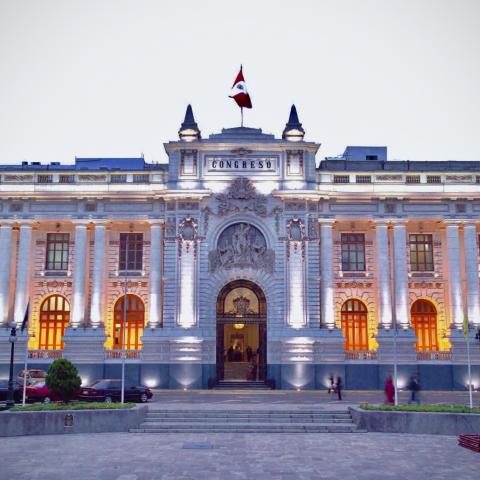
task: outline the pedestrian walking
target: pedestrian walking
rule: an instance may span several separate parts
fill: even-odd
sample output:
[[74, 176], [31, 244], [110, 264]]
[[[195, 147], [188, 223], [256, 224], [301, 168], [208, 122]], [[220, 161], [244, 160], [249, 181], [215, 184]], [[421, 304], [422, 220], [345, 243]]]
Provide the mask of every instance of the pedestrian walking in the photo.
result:
[[384, 389], [385, 397], [385, 402], [383, 402], [387, 405], [393, 405], [394, 403], [395, 388], [393, 382], [392, 376], [390, 374], [387, 378]]
[[329, 384], [327, 393], [330, 394], [335, 392], [335, 383], [333, 374], [331, 373], [329, 376], [329, 380], [328, 378]]
[[335, 388], [336, 386], [336, 391], [338, 396], [338, 400], [342, 400], [342, 394], [341, 396], [342, 386], [342, 378], [339, 376], [337, 376], [336, 383]]
[[416, 403], [417, 405], [420, 404], [419, 394], [420, 388], [420, 384], [417, 375], [412, 375], [410, 378], [409, 382], [408, 387], [407, 387], [410, 392], [410, 398], [408, 402], [409, 404]]

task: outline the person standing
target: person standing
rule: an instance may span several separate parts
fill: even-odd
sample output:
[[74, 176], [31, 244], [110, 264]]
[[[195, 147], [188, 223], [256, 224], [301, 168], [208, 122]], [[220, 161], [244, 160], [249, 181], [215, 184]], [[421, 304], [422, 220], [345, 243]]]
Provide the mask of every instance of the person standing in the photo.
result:
[[342, 397], [341, 393], [343, 385], [342, 384], [342, 378], [339, 376], [337, 376], [336, 383], [336, 389], [338, 397], [338, 400], [342, 401]]
[[417, 375], [412, 375], [409, 382], [408, 387], [409, 392], [410, 390], [410, 398], [408, 403], [410, 404], [414, 403], [419, 404], [420, 402], [419, 403], [418, 393], [420, 389], [420, 386]]
[[388, 405], [393, 405], [394, 403], [395, 388], [393, 382], [392, 376], [390, 374], [387, 378], [384, 389], [385, 395], [385, 404]]

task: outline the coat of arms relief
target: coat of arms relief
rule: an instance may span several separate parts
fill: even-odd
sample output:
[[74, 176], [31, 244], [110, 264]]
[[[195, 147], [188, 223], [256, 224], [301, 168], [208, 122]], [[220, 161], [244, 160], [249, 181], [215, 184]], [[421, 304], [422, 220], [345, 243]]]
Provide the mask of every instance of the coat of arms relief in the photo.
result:
[[267, 216], [267, 197], [257, 192], [252, 181], [245, 177], [237, 177], [231, 184], [227, 193], [221, 193], [216, 195], [216, 199], [218, 203], [218, 211], [217, 215], [221, 217], [231, 213], [244, 212], [248, 211], [263, 217]]

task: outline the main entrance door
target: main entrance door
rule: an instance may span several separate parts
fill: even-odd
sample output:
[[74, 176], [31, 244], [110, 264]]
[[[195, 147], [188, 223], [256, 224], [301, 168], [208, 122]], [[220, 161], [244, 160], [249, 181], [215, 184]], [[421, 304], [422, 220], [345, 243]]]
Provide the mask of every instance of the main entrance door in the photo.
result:
[[218, 295], [216, 307], [217, 323], [217, 380], [266, 380], [267, 341], [266, 328], [266, 301], [262, 290], [253, 282], [246, 280], [236, 280], [226, 285]]

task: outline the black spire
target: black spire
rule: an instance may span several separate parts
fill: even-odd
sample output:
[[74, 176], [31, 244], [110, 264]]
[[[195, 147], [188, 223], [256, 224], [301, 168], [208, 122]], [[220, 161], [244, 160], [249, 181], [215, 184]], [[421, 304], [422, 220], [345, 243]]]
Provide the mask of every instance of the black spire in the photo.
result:
[[288, 138], [292, 139], [294, 138], [299, 139], [303, 139], [305, 132], [299, 120], [296, 108], [294, 104], [291, 107], [289, 118], [287, 123], [283, 132], [282, 138]]
[[190, 104], [187, 107], [183, 123], [181, 125], [179, 132], [180, 139], [190, 140], [197, 139], [201, 138], [200, 131], [194, 117], [192, 108]]

